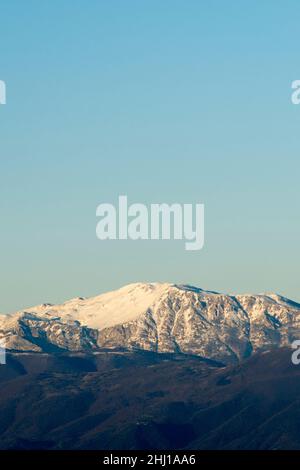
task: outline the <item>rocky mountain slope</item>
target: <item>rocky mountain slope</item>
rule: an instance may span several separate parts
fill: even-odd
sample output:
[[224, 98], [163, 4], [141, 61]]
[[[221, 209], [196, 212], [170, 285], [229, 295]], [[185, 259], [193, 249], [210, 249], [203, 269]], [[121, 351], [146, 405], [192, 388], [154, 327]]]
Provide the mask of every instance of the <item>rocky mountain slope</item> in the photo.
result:
[[300, 338], [300, 305], [279, 295], [226, 295], [190, 286], [154, 283], [138, 283], [89, 299], [77, 298], [60, 305], [43, 304], [8, 316], [0, 316], [0, 339], [4, 340], [8, 350], [17, 351], [51, 352], [76, 351], [95, 352], [102, 348], [115, 348], [138, 349], [156, 352], [191, 354], [226, 363], [235, 363], [250, 356], [254, 352], [279, 347], [289, 346], [292, 341]]

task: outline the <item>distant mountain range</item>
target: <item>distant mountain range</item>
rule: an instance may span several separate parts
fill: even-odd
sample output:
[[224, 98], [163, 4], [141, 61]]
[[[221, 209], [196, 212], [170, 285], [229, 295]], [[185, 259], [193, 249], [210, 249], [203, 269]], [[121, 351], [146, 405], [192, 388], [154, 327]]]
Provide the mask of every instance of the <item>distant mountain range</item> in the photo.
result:
[[78, 297], [59, 305], [44, 304], [9, 315], [0, 315], [0, 338], [5, 340], [7, 350], [14, 352], [56, 353], [71, 352], [97, 352], [104, 348], [115, 349], [140, 350], [163, 353], [195, 355], [210, 360], [218, 361], [224, 364], [232, 364], [240, 362], [256, 352], [282, 347], [289, 347], [292, 341], [300, 338], [300, 305], [277, 294], [245, 295], [226, 295], [186, 285], [178, 285], [163, 283], [138, 283], [126, 286], [118, 290], [87, 299]]
[[300, 449], [299, 418], [300, 368], [291, 362], [291, 341], [300, 338], [300, 305], [277, 294], [245, 295], [226, 295], [190, 286], [154, 283], [137, 283], [90, 299], [76, 298], [61, 305], [45, 304], [0, 317], [0, 338], [4, 339], [7, 347], [7, 364], [0, 366], [0, 449], [227, 449]]

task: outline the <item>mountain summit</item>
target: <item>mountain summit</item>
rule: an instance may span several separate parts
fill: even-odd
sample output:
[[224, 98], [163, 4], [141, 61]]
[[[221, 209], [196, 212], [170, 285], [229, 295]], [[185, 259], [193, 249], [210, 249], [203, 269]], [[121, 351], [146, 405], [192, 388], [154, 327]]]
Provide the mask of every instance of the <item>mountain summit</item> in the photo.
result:
[[23, 352], [27, 351], [42, 352], [85, 351], [96, 352], [104, 348], [118, 348], [147, 350], [161, 352], [191, 354], [226, 363], [235, 363], [249, 357], [252, 353], [277, 347], [289, 346], [292, 341], [300, 338], [300, 304], [275, 294], [247, 295], [227, 295], [187, 285], [179, 285], [164, 283], [137, 283], [91, 298], [76, 298], [59, 305], [44, 304], [5, 316], [0, 316], [0, 338], [4, 339], [8, 350]]

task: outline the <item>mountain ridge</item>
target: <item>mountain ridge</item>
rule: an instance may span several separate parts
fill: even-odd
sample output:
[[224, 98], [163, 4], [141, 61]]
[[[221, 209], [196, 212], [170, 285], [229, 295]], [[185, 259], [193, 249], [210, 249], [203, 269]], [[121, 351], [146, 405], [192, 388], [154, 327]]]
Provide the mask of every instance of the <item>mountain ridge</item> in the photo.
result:
[[254, 352], [277, 347], [288, 347], [293, 339], [300, 338], [300, 304], [275, 293], [262, 294], [228, 295], [185, 284], [155, 283], [134, 283], [113, 291], [89, 298], [77, 297], [59, 305], [43, 304], [0, 317], [0, 339], [5, 340], [7, 349], [17, 351], [53, 352], [66, 351], [96, 351], [100, 348], [112, 348], [138, 349], [156, 352], [192, 354], [205, 358], [230, 363], [238, 362], [248, 357]]
[[300, 449], [299, 418], [300, 369], [291, 362], [289, 349], [282, 348], [257, 354], [241, 363], [223, 367], [203, 361], [195, 356], [158, 354], [144, 351], [118, 352], [105, 352], [93, 355], [77, 353], [56, 354], [7, 354], [7, 367], [0, 367], [0, 401], [1, 405], [0, 426], [1, 439], [0, 446], [2, 450], [84, 450], [181, 449], [218, 450], [246, 449], [257, 450]]

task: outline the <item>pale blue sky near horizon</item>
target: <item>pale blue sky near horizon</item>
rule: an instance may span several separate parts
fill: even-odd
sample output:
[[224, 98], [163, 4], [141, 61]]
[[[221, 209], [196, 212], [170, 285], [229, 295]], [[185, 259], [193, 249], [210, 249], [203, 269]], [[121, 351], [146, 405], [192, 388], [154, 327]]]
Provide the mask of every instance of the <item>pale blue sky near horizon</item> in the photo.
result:
[[[49, 2], [0, 0], [0, 78], [7, 84], [7, 104], [0, 107], [0, 279], [1, 285], [0, 312], [4, 313], [44, 302], [60, 302], [76, 296], [91, 296], [135, 281], [163, 281], [193, 284], [204, 288], [233, 293], [274, 291], [299, 301], [300, 227], [299, 207], [300, 107], [291, 104], [291, 82], [300, 78], [299, 32], [300, 5], [298, 1], [200, 1], [190, 0], [140, 1], [53, 0]], [[120, 241], [100, 242], [95, 235], [97, 205], [102, 202], [116, 202], [119, 194], [127, 194], [130, 202], [204, 203], [206, 210], [205, 248], [198, 252], [186, 252], [183, 241]]]

